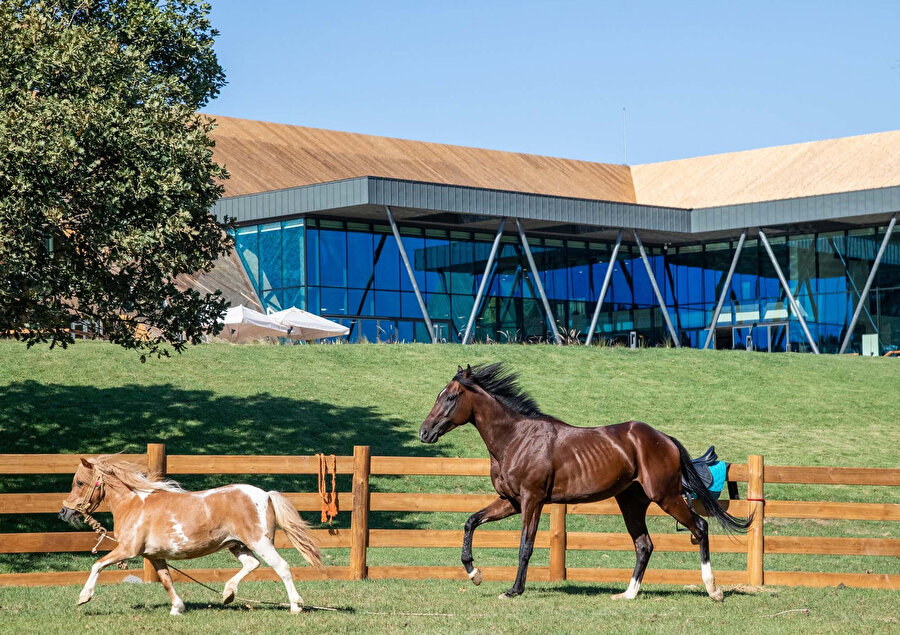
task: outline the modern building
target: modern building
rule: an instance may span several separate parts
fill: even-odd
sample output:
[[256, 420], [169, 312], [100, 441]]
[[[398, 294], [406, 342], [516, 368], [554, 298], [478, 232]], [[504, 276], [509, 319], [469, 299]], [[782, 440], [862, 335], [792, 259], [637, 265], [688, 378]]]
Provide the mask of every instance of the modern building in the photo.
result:
[[633, 166], [605, 164], [394, 139], [219, 117], [214, 156], [232, 175], [214, 213], [236, 219], [236, 255], [255, 298], [264, 310], [298, 306], [350, 326], [350, 341], [556, 341], [600, 343], [635, 338], [642, 344], [789, 351], [885, 353], [900, 346], [900, 231], [892, 233], [900, 206], [900, 131]]

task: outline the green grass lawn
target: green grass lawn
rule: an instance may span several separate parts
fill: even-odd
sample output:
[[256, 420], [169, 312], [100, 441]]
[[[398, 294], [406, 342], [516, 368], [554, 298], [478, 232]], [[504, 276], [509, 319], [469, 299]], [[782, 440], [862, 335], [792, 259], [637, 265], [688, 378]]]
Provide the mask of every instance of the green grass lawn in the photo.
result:
[[[632, 633], [895, 633], [899, 627], [896, 592], [830, 588], [826, 589], [785, 588], [757, 590], [727, 589], [725, 603], [715, 604], [696, 588], [655, 587], [632, 602], [612, 601], [608, 594], [621, 589], [607, 585], [532, 583], [525, 595], [507, 602], [496, 599], [506, 585], [485, 582], [480, 588], [454, 581], [383, 581], [298, 583], [307, 604], [351, 608], [354, 612], [312, 612], [291, 616], [286, 609], [268, 607], [220, 606], [213, 595], [200, 587], [180, 585], [188, 611], [178, 618], [168, 615], [169, 601], [161, 587], [124, 584], [100, 586], [91, 603], [75, 609], [76, 588], [68, 587], [32, 588], [0, 588], [0, 608], [3, 632], [44, 634], [165, 632], [198, 634], [307, 632], [314, 633], [414, 632], [421, 633]], [[241, 594], [283, 602], [285, 587], [273, 583], [247, 583], [241, 586]], [[430, 613], [439, 615], [405, 615], [401, 613]]]
[[[0, 448], [11, 453], [142, 452], [147, 442], [164, 441], [170, 454], [351, 454], [353, 444], [370, 444], [374, 455], [485, 457], [486, 451], [474, 428], [466, 425], [430, 447], [417, 442], [418, 427], [458, 364], [506, 361], [545, 411], [576, 425], [603, 425], [638, 418], [680, 439], [696, 455], [713, 443], [723, 459], [742, 463], [751, 452], [765, 455], [767, 464], [900, 467], [900, 360], [719, 351], [532, 346], [378, 345], [277, 347], [213, 345], [192, 348], [181, 356], [140, 364], [137, 355], [103, 343], [79, 342], [67, 350], [27, 349], [16, 343], [0, 340]], [[895, 592], [785, 589], [731, 598], [722, 609], [695, 593], [647, 584], [647, 598], [623, 608], [590, 585], [530, 585], [528, 594], [509, 607], [494, 600], [501, 585], [461, 588], [458, 582], [302, 583], [308, 602], [454, 613], [453, 623], [434, 618], [317, 614], [295, 618], [272, 611], [201, 610], [177, 623], [187, 630], [243, 631], [247, 619], [257, 628], [285, 628], [296, 623], [341, 632], [374, 627], [383, 630], [474, 630], [484, 625], [466, 615], [484, 612], [499, 631], [527, 630], [528, 616], [565, 620], [576, 631], [608, 625], [621, 631], [710, 629], [714, 615], [737, 629], [752, 622], [754, 630], [888, 630], [897, 615]], [[96, 599], [84, 609], [74, 610], [75, 589], [0, 589], [5, 631], [46, 611], [48, 632], [88, 622], [103, 632], [174, 624], [162, 608], [162, 590], [118, 585], [100, 588]], [[900, 573], [896, 559], [848, 556], [766, 556], [766, 569]], [[898, 537], [891, 523], [771, 519], [765, 531], [785, 535]], [[891, 488], [768, 485], [767, 497], [775, 499], [900, 502], [900, 493]], [[372, 491], [489, 492], [489, 479], [471, 477], [374, 477]], [[0, 572], [86, 569], [92, 559], [86, 554], [0, 555]], [[183, 478], [189, 488], [239, 481], [291, 491], [315, 491], [315, 478], [258, 475]], [[372, 549], [371, 564], [458, 564], [457, 550]], [[371, 527], [461, 528], [466, 514], [372, 514]], [[0, 477], [0, 491], [67, 491], [72, 477]], [[569, 552], [570, 566], [632, 567], [632, 552]], [[24, 517], [0, 516], [1, 531], [70, 531], [50, 515]], [[569, 517], [570, 531], [624, 531], [620, 517]], [[697, 568], [697, 554], [654, 553], [650, 568]], [[517, 560], [512, 550], [476, 550], [476, 564], [513, 566]], [[746, 562], [740, 554], [714, 554], [713, 568], [742, 569]], [[219, 555], [189, 563], [198, 566], [232, 566], [230, 558]], [[762, 615], [812, 604], [810, 615], [795, 613], [764, 619]], [[651, 531], [672, 532], [671, 518], [651, 519]], [[519, 528], [514, 517], [481, 530]], [[254, 583], [268, 595], [284, 593], [273, 583]], [[346, 551], [329, 550], [328, 562], [345, 562]], [[202, 590], [191, 591], [193, 601], [205, 608]], [[537, 550], [532, 563], [546, 564], [546, 551]], [[349, 477], [338, 480], [339, 489], [349, 491]], [[346, 527], [346, 513], [336, 521]]]

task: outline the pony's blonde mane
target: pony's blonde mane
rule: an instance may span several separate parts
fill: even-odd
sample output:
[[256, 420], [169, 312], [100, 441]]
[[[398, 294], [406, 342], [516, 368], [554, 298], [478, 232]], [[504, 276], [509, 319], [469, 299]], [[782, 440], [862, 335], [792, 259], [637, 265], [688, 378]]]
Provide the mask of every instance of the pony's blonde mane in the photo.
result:
[[92, 462], [102, 473], [115, 477], [131, 490], [137, 492], [167, 491], [174, 492], [182, 492], [186, 491], [175, 481], [170, 479], [155, 481], [148, 479], [145, 473], [145, 468], [135, 463], [119, 458], [117, 454], [97, 456]]

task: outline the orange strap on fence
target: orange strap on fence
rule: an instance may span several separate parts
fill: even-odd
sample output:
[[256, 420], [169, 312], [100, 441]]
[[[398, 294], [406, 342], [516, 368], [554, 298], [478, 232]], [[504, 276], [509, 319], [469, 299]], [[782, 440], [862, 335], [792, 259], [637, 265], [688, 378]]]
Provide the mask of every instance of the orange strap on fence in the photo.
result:
[[[318, 486], [319, 492], [321, 499], [321, 522], [326, 522], [331, 523], [333, 519], [338, 513], [336, 486], [336, 458], [334, 454], [329, 455], [327, 458], [325, 454], [315, 454], [319, 461]], [[327, 491], [326, 479], [328, 470], [328, 461], [329, 457], [331, 464], [330, 468], [331, 476], [331, 493]]]

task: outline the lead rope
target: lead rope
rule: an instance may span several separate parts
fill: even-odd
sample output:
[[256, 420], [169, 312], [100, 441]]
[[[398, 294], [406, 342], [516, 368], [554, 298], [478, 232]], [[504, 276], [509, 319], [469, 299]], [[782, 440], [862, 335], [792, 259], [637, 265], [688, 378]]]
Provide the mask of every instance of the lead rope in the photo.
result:
[[[319, 463], [318, 482], [318, 487], [321, 500], [321, 522], [331, 524], [333, 520], [338, 514], [338, 509], [336, 487], [336, 456], [333, 454], [328, 457], [325, 454], [316, 454]], [[331, 492], [328, 494], [326, 482], [328, 469], [328, 458], [331, 460]]]

